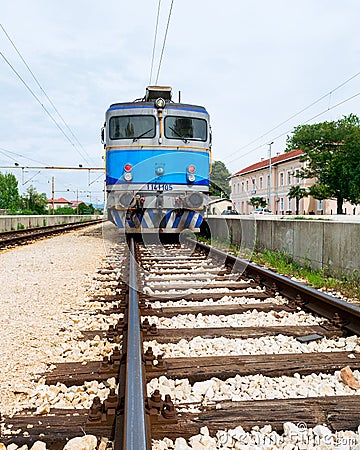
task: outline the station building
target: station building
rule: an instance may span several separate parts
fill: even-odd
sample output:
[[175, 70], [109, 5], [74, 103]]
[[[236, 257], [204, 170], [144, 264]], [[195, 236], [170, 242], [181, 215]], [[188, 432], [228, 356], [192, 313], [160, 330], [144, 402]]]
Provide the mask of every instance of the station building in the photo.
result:
[[[278, 153], [270, 159], [264, 159], [250, 166], [246, 167], [233, 175], [230, 180], [231, 190], [231, 199], [236, 210], [241, 214], [250, 214], [254, 208], [248, 202], [254, 197], [261, 197], [268, 202], [267, 208], [274, 214], [280, 215], [291, 214], [296, 214], [296, 199], [290, 199], [288, 195], [290, 188], [297, 185], [302, 188], [306, 189], [315, 183], [315, 179], [303, 179], [297, 176], [306, 163], [300, 160], [300, 156], [304, 153], [300, 150], [294, 150], [283, 154]], [[322, 214], [327, 215], [336, 214], [337, 208], [336, 199], [317, 200], [310, 196], [301, 199], [299, 203], [299, 214], [313, 214], [318, 215]], [[360, 214], [360, 205], [354, 206], [348, 202], [343, 202], [343, 214]]]

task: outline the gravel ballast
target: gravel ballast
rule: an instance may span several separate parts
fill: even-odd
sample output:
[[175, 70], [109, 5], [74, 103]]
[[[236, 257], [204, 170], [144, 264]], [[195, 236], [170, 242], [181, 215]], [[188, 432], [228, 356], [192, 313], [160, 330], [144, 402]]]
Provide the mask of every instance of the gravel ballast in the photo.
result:
[[70, 347], [79, 334], [82, 323], [77, 324], [74, 318], [86, 305], [90, 286], [94, 284], [93, 277], [101, 260], [107, 254], [102, 235], [102, 225], [95, 225], [90, 228], [35, 242], [29, 245], [15, 248], [0, 253], [0, 262], [2, 269], [0, 275], [1, 290], [0, 305], [2, 313], [0, 319], [0, 355], [2, 363], [2, 369], [0, 373], [0, 410], [2, 414], [9, 415], [27, 406], [27, 393], [35, 388], [35, 379], [48, 368], [49, 364], [58, 361], [65, 361], [59, 349]]

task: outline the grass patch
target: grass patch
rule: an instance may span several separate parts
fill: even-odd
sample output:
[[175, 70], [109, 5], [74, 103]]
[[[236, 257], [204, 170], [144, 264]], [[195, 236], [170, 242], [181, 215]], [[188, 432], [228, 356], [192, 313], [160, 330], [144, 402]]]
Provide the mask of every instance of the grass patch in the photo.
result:
[[308, 216], [283, 216], [279, 218], [282, 220], [304, 220], [309, 221], [307, 220], [320, 221], [330, 221], [333, 219], [320, 217], [318, 216], [314, 217]]
[[[360, 299], [360, 285], [359, 280], [342, 275], [337, 277], [330, 275], [325, 269], [319, 270], [314, 270], [308, 264], [302, 265], [294, 261], [291, 256], [281, 251], [265, 249], [255, 249], [252, 252], [235, 245], [229, 244], [228, 240], [220, 240], [212, 239], [211, 245], [229, 252], [240, 258], [245, 259], [265, 267], [287, 277], [294, 277], [298, 280], [316, 289], [324, 288], [333, 291], [339, 291], [344, 297]], [[202, 237], [200, 240], [209, 244], [209, 240]]]

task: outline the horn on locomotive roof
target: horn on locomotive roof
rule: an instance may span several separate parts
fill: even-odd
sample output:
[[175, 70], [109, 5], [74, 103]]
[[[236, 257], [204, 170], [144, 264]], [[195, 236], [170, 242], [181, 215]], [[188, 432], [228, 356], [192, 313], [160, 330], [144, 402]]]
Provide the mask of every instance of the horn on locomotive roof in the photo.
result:
[[172, 92], [172, 88], [167, 86], [149, 86], [146, 88], [146, 92], [145, 101], [150, 101], [155, 100], [160, 97], [167, 101], [171, 101]]

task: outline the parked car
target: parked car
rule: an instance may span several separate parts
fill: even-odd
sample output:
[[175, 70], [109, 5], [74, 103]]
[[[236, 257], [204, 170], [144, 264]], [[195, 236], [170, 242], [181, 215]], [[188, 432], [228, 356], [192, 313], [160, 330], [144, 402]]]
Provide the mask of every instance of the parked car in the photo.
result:
[[256, 214], [267, 215], [271, 215], [273, 214], [270, 210], [260, 207], [258, 208], [257, 208], [251, 212], [249, 213], [252, 214]]
[[220, 214], [225, 215], [239, 215], [239, 213], [235, 210], [225, 210]]

